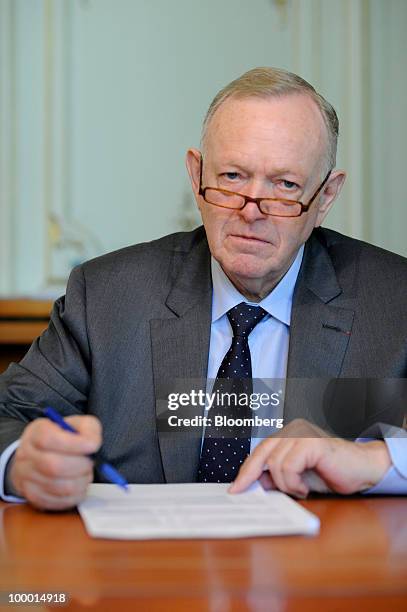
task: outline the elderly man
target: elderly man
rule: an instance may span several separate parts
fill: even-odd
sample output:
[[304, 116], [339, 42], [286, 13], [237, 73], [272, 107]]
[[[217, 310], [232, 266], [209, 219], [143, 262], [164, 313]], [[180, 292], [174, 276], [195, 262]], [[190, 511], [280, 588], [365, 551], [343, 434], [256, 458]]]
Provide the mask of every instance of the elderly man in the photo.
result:
[[[304, 79], [282, 70], [262, 68], [251, 70], [224, 88], [214, 99], [204, 123], [201, 152], [191, 148], [187, 154], [187, 167], [204, 228], [124, 249], [83, 264], [72, 272], [65, 297], [56, 301], [48, 330], [36, 341], [20, 364], [12, 364], [3, 376], [0, 392], [1, 487], [4, 500], [22, 497], [39, 508], [61, 509], [73, 506], [83, 498], [87, 484], [94, 479], [93, 462], [86, 456], [102, 447], [104, 456], [131, 482], [233, 481], [231, 492], [240, 492], [259, 477], [269, 485], [299, 497], [307, 495], [316, 477], [318, 486], [344, 494], [361, 491], [407, 493], [407, 442], [399, 421], [381, 424], [371, 438], [358, 441], [335, 437], [308, 420], [295, 418], [311, 414], [301, 406], [305, 399], [292, 391], [291, 380], [357, 380], [401, 379], [406, 376], [407, 356], [405, 302], [407, 266], [403, 258], [320, 227], [342, 187], [346, 173], [334, 169], [338, 126], [335, 110]], [[172, 380], [214, 378], [214, 390], [222, 389], [222, 379], [248, 394], [255, 379], [287, 379], [283, 429], [261, 440], [250, 429], [237, 429], [202, 420], [199, 436], [174, 434], [159, 426], [156, 412], [163, 389], [169, 390]], [[73, 435], [41, 417], [44, 405], [54, 405], [80, 433]], [[379, 414], [376, 405], [370, 415]]]

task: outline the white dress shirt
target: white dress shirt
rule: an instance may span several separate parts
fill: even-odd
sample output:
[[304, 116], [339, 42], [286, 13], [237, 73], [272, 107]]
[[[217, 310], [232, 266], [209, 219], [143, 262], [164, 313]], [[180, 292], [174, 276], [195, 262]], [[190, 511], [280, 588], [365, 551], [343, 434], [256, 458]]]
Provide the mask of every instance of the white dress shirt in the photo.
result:
[[[231, 344], [233, 332], [227, 317], [227, 311], [242, 302], [256, 306], [260, 306], [269, 313], [253, 330], [248, 341], [251, 355], [254, 386], [257, 379], [286, 379], [292, 301], [294, 290], [302, 260], [304, 247], [302, 246], [290, 268], [272, 292], [258, 303], [249, 302], [235, 287], [223, 271], [219, 263], [212, 257], [211, 264], [213, 287], [211, 331], [208, 370], [208, 379], [215, 379], [221, 363]], [[401, 429], [386, 427], [382, 434], [393, 464], [379, 483], [365, 492], [381, 494], [407, 494], [407, 432]], [[263, 438], [252, 438], [251, 449], [252, 451]], [[274, 413], [262, 417], [282, 417]], [[357, 441], [367, 441], [373, 438], [361, 438]]]

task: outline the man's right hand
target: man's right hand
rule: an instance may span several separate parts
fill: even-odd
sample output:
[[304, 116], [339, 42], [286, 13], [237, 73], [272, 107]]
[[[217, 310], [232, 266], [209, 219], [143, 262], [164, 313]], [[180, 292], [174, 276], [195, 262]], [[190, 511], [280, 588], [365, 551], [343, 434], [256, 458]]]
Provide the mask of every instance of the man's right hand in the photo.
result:
[[59, 426], [45, 418], [39, 418], [31, 422], [25, 429], [13, 458], [9, 471], [10, 482], [17, 494], [23, 497], [31, 504], [37, 508], [45, 510], [63, 510], [74, 507], [84, 498], [88, 484], [93, 481], [93, 462], [87, 455], [94, 453], [100, 448], [102, 440], [102, 429], [100, 421], [95, 416], [74, 416], [65, 419], [79, 432], [76, 434], [63, 430]]

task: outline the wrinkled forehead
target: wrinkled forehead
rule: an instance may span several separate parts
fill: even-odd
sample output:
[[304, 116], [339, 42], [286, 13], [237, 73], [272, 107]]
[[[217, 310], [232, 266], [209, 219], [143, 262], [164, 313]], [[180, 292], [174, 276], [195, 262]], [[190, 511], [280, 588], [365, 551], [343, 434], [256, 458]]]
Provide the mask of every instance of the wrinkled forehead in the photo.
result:
[[326, 159], [328, 151], [328, 135], [326, 126], [321, 113], [315, 102], [305, 94], [291, 94], [264, 98], [255, 97], [245, 98], [230, 97], [218, 108], [209, 122], [203, 144], [204, 154], [215, 163], [225, 160], [233, 161], [236, 157], [236, 163], [253, 163], [258, 160], [268, 164], [279, 163], [298, 165], [308, 170]]

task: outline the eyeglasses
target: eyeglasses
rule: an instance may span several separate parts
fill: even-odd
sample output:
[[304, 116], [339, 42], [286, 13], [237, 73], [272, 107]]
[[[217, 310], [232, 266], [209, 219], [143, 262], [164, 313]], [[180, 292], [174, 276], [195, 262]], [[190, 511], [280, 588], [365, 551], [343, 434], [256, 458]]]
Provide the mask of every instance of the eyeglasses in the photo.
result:
[[207, 203], [220, 207], [236, 210], [242, 210], [248, 202], [254, 202], [258, 207], [261, 213], [272, 216], [283, 217], [298, 217], [307, 211], [328, 180], [332, 170], [331, 168], [326, 176], [307, 204], [298, 201], [280, 198], [259, 198], [247, 196], [242, 194], [219, 188], [208, 187], [202, 188], [203, 159], [201, 156], [200, 167], [200, 180], [199, 193]]

